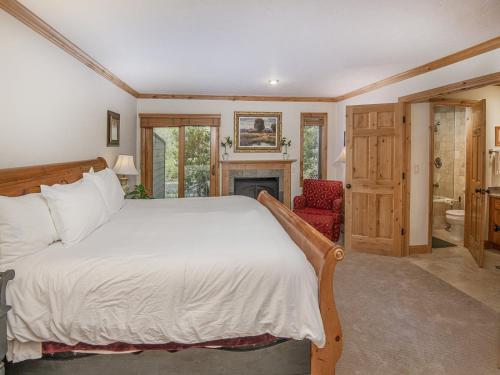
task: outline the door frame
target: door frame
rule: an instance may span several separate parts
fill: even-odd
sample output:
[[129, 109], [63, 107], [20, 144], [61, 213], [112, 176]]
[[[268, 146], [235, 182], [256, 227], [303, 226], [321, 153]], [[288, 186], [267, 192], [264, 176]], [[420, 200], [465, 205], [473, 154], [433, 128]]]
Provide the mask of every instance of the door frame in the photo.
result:
[[[429, 181], [428, 213], [428, 235], [427, 252], [432, 252], [432, 241], [433, 219], [433, 183], [434, 181], [433, 176], [434, 144], [434, 128], [435, 108], [439, 106], [462, 107], [466, 108], [478, 103], [479, 100], [446, 99], [440, 98], [431, 98], [429, 101], [430, 108], [429, 129], [429, 164], [428, 177]], [[465, 201], [468, 194], [468, 190], [469, 188], [466, 180], [464, 203], [464, 212], [469, 208], [465, 205]], [[466, 170], [467, 168], [467, 161], [469, 157], [468, 153], [466, 153]], [[464, 227], [464, 239], [465, 237], [465, 230], [468, 229]]]
[[[152, 151], [153, 129], [160, 127], [178, 127], [180, 140], [179, 145], [179, 153], [184, 153], [184, 138], [185, 126], [201, 126], [210, 127], [210, 139], [211, 143], [210, 152], [210, 196], [220, 196], [219, 155], [219, 146], [221, 114], [176, 114], [154, 113], [139, 113], [141, 137], [141, 181], [147, 191], [152, 191], [153, 182], [152, 169]], [[183, 157], [179, 165], [179, 186], [183, 186], [184, 182], [184, 172]]]
[[404, 105], [404, 116], [407, 116], [405, 130], [405, 144], [403, 148], [405, 174], [407, 173], [406, 183], [407, 187], [403, 187], [407, 193], [403, 195], [403, 209], [406, 209], [403, 215], [404, 221], [404, 228], [408, 228], [407, 234], [403, 239], [404, 242], [403, 255], [410, 255], [430, 251], [426, 246], [419, 245], [409, 246], [410, 218], [410, 203], [411, 185], [410, 187], [411, 169], [411, 104], [437, 100], [440, 95], [447, 95], [463, 91], [466, 91], [500, 83], [500, 71], [494, 73], [475, 77], [465, 80], [445, 85], [399, 97], [398, 101]]

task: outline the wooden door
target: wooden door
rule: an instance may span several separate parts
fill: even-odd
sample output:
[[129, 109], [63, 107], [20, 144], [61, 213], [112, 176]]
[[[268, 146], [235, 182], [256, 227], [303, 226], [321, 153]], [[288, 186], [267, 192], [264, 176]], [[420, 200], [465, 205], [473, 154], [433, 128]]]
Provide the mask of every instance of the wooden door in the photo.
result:
[[484, 238], [486, 214], [485, 207], [485, 147], [486, 149], [485, 138], [486, 123], [485, 118], [485, 100], [482, 100], [472, 106], [472, 120], [470, 125], [467, 130], [466, 153], [466, 193], [464, 243], [479, 266], [482, 267], [484, 258]]
[[352, 250], [392, 256], [401, 256], [403, 244], [402, 211], [403, 148], [403, 104], [383, 104], [352, 106], [347, 106], [346, 149], [347, 153], [346, 174], [346, 200], [345, 211], [346, 215], [345, 232], [346, 248]]

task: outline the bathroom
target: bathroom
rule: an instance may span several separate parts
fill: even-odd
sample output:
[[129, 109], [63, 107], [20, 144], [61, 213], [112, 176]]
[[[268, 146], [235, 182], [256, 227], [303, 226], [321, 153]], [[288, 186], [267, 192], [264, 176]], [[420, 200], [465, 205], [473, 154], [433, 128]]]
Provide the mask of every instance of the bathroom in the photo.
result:
[[463, 246], [464, 232], [464, 217], [466, 169], [466, 130], [471, 117], [471, 108], [462, 106], [435, 105], [433, 113], [434, 118], [433, 129], [432, 186], [433, 207], [432, 214], [432, 236], [433, 248], [456, 246]]

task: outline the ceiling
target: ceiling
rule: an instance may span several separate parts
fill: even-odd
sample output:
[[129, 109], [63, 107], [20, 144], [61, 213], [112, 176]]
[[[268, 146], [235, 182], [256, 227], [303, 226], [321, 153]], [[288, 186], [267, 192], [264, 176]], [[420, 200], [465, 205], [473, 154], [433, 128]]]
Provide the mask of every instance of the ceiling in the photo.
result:
[[[500, 0], [343, 0], [106, 0], [19, 0], [23, 4], [136, 90], [142, 93], [240, 95], [336, 96], [500, 35]], [[279, 84], [273, 87], [267, 83], [271, 79], [279, 79]]]

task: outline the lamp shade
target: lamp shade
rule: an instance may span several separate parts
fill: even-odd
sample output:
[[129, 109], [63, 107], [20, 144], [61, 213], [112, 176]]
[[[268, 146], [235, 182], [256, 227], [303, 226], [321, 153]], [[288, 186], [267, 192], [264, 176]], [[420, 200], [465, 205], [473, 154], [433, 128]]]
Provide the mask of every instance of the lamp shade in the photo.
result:
[[344, 146], [341, 152], [337, 158], [334, 162], [334, 164], [345, 163], [346, 161], [346, 147]]
[[129, 155], [119, 155], [113, 169], [114, 170], [116, 174], [123, 175], [138, 175], [139, 173], [136, 168], [134, 164], [133, 156]]

